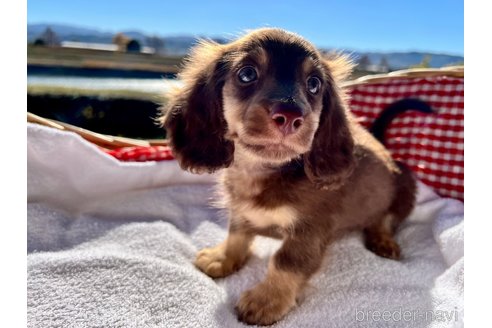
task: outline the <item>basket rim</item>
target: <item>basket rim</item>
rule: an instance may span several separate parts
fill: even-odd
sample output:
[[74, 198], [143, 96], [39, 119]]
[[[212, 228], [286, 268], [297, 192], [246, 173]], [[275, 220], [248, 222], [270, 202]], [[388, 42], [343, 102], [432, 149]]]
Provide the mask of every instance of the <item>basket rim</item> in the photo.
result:
[[451, 77], [464, 78], [464, 66], [448, 66], [450, 67], [436, 68], [415, 68], [399, 70], [387, 73], [368, 75], [360, 77], [354, 80], [348, 81], [342, 83], [342, 88], [352, 87], [366, 84], [386, 82], [386, 81], [397, 78], [411, 78], [443, 76]]

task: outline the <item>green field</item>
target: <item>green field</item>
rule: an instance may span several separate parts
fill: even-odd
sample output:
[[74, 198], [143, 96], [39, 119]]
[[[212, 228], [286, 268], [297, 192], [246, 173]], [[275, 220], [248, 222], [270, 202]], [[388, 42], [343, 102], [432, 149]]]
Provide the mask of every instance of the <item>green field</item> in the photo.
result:
[[154, 55], [154, 54], [120, 52], [116, 51], [109, 51], [90, 49], [80, 49], [57, 47], [49, 47], [28, 45], [27, 50], [27, 65], [72, 67], [77, 68], [93, 68], [112, 69], [135, 70], [172, 74], [178, 72], [180, 63], [182, 62], [183, 57]]

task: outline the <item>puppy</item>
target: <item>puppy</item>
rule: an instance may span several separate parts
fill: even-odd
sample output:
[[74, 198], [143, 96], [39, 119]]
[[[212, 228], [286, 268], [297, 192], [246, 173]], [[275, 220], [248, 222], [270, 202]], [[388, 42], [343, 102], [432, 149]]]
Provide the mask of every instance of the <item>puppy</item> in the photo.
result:
[[236, 306], [238, 319], [249, 324], [268, 325], [278, 321], [296, 305], [296, 298], [308, 280], [321, 266], [327, 247], [346, 232], [356, 230], [363, 231], [367, 248], [383, 258], [398, 259], [401, 252], [393, 237], [396, 228], [411, 211], [414, 203], [415, 183], [413, 176], [403, 165], [394, 162], [386, 149], [354, 120], [347, 108], [339, 82], [350, 74], [352, 64], [340, 54], [326, 59], [309, 43], [298, 35], [278, 29], [258, 29], [225, 46], [205, 41], [194, 48], [180, 75], [184, 86], [171, 95], [160, 121], [167, 130], [174, 153], [182, 168], [197, 173], [224, 169], [221, 182], [224, 202], [230, 217], [228, 238], [216, 247], [200, 250], [194, 264], [212, 278], [224, 277], [241, 268], [248, 258], [253, 238], [258, 234], [283, 238], [283, 244], [270, 260], [266, 276], [262, 282], [242, 294]]

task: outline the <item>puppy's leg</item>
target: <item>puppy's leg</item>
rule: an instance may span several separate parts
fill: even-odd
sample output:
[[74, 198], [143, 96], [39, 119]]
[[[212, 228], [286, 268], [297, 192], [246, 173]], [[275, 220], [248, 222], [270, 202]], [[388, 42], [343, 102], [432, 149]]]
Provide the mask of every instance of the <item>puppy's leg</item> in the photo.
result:
[[222, 243], [212, 248], [207, 248], [203, 249], [198, 253], [194, 264], [202, 271], [212, 278], [217, 278], [224, 277], [240, 269], [244, 265], [250, 254], [250, 246], [255, 236], [242, 230], [230, 230], [227, 239]]
[[293, 238], [287, 238], [283, 245], [270, 261], [268, 271], [265, 279], [253, 288], [247, 291], [242, 294], [236, 308], [239, 320], [249, 324], [266, 325], [272, 324], [280, 319], [288, 313], [296, 304], [296, 298], [311, 275], [318, 269], [321, 264], [324, 251], [324, 245], [316, 242], [315, 237], [310, 245], [308, 238], [301, 239]]
[[397, 228], [412, 211], [415, 203], [416, 182], [412, 172], [404, 163], [397, 162], [399, 169], [395, 176], [396, 188], [396, 196], [389, 209], [388, 213], [371, 226], [365, 229], [365, 237], [366, 247], [378, 255], [383, 257], [398, 260], [401, 255], [400, 248], [393, 236]]
[[381, 220], [364, 230], [366, 247], [377, 255], [383, 257], [396, 260], [400, 259], [401, 250], [399, 246], [393, 237], [396, 224], [395, 218], [392, 214], [388, 214], [381, 219]]

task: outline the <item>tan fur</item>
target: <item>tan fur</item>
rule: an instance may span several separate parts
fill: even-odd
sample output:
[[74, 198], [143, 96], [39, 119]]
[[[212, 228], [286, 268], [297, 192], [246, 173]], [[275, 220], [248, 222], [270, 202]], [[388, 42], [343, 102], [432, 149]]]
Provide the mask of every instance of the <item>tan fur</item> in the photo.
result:
[[[253, 236], [260, 234], [284, 239], [283, 244], [271, 259], [266, 280], [242, 295], [237, 307], [239, 319], [251, 324], [270, 324], [280, 319], [294, 306], [296, 297], [306, 282], [320, 267], [330, 244], [350, 231], [363, 231], [367, 248], [378, 255], [393, 259], [401, 257], [400, 249], [393, 236], [398, 226], [413, 208], [415, 197], [415, 179], [406, 167], [393, 161], [388, 151], [366, 130], [358, 124], [346, 106], [346, 95], [340, 87], [341, 80], [349, 75], [352, 65], [346, 56], [337, 54], [324, 57], [309, 43], [296, 34], [277, 29], [262, 29], [252, 32], [227, 45], [205, 42], [194, 49], [181, 74], [184, 84], [181, 91], [172, 95], [162, 121], [168, 131], [171, 145], [181, 166], [193, 172], [213, 171], [224, 168], [221, 183], [221, 203], [230, 213], [229, 236], [223, 244], [200, 251], [194, 264], [212, 278], [223, 277], [237, 270], [247, 261]], [[302, 125], [292, 133], [284, 134], [273, 121], [272, 110], [276, 106], [289, 106], [302, 114]], [[237, 74], [245, 65], [254, 67], [258, 78], [250, 83], [242, 83]], [[308, 92], [308, 82], [314, 76], [322, 82], [318, 92]]]
[[195, 262], [195, 264], [198, 268], [209, 276], [215, 278], [219, 278], [224, 277], [240, 269], [250, 255], [249, 248], [254, 236], [249, 234], [239, 233], [230, 233], [226, 241], [212, 248], [206, 248], [201, 250], [197, 255]]
[[281, 228], [286, 229], [293, 225], [298, 216], [296, 212], [292, 207], [286, 206], [280, 206], [270, 209], [259, 207], [255, 207], [253, 203], [247, 202], [236, 204], [234, 204], [234, 213], [240, 217], [242, 217], [250, 224], [256, 228], [262, 229], [274, 225], [281, 227]]

